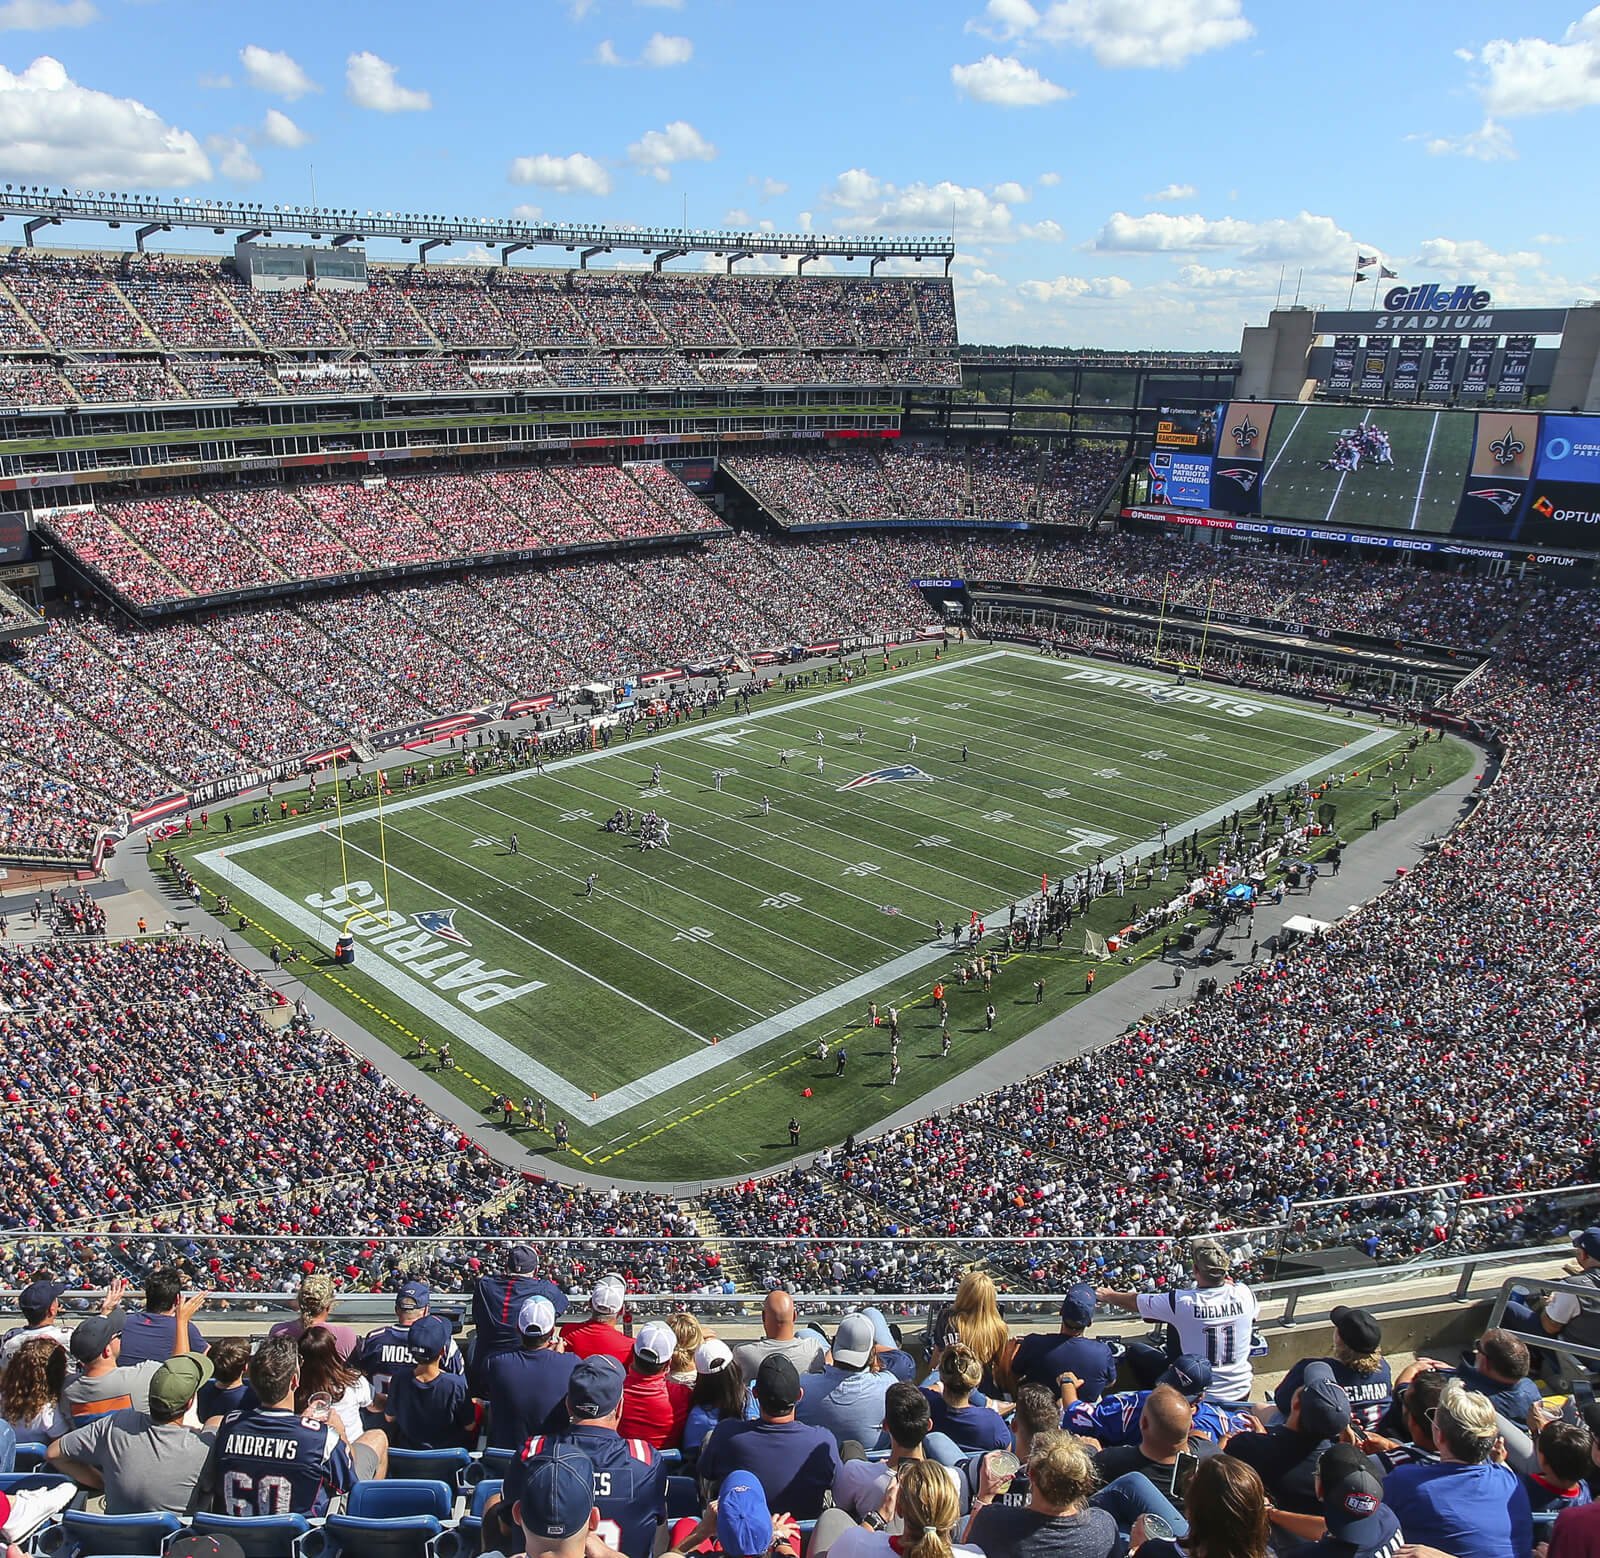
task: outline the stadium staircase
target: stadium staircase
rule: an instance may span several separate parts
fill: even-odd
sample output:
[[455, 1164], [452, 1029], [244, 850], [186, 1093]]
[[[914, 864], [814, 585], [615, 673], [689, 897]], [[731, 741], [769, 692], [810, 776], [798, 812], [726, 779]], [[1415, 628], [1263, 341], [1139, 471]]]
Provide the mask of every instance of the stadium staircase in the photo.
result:
[[678, 1202], [677, 1210], [687, 1215], [708, 1246], [718, 1254], [722, 1274], [733, 1281], [742, 1292], [760, 1292], [762, 1285], [755, 1280], [755, 1276], [743, 1259], [740, 1245], [723, 1243], [726, 1236], [713, 1213], [692, 1203]]

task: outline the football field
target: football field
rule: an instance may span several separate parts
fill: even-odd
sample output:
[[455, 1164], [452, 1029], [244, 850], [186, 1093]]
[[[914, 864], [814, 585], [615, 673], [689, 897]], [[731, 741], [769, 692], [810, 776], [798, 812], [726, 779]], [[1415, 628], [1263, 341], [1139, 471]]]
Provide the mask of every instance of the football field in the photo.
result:
[[[1385, 406], [1360, 411], [1351, 407], [1311, 405], [1279, 407], [1273, 423], [1263, 476], [1263, 512], [1270, 517], [1386, 529], [1448, 533], [1456, 517], [1470, 456], [1474, 418], [1466, 413]], [[1393, 463], [1363, 460], [1358, 471], [1326, 469], [1340, 436], [1360, 426], [1381, 428], [1389, 437]]]
[[[1166, 820], [1174, 843], [1275, 786], [1367, 766], [1397, 744], [1397, 732], [1338, 714], [1109, 666], [985, 648], [755, 705], [750, 713], [696, 720], [532, 769], [506, 770], [237, 832], [190, 857], [203, 882], [249, 912], [262, 936], [302, 951], [313, 996], [335, 999], [380, 1037], [411, 1053], [449, 1041], [455, 1068], [440, 1077], [496, 1120], [495, 1096], [543, 1098], [584, 1162], [630, 1179], [738, 1173], [788, 1153], [787, 1117], [798, 1114], [809, 1149], [863, 1129], [1083, 996], [1083, 920], [1059, 948], [1013, 955], [996, 981], [992, 1032], [979, 986], [949, 988], [952, 1055], [945, 1059], [928, 989], [958, 961], [933, 925], [1005, 924], [1010, 906], [1094, 862], [1151, 853]], [[888, 1087], [888, 1033], [863, 1026], [868, 1001], [905, 1007], [901, 1079]], [[1086, 922], [1103, 935], [1181, 884], [1097, 902]], [[636, 825], [652, 809], [671, 824], [668, 848], [642, 849]], [[849, 1049], [846, 1075], [811, 1058], [820, 1037]], [[332, 968], [326, 954], [342, 933], [356, 940], [356, 965]], [[1379, 791], [1349, 791], [1352, 827]], [[606, 831], [618, 808], [634, 812], [635, 833]], [[549, 1134], [520, 1121], [518, 1139], [547, 1149]]]

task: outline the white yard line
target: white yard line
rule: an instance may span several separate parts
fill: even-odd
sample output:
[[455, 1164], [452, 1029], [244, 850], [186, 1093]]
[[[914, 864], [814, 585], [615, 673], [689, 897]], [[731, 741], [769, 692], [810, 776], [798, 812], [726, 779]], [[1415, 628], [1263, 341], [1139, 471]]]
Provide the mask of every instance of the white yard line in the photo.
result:
[[1304, 418], [1307, 413], [1308, 407], [1302, 407], [1293, 425], [1276, 451], [1272, 463], [1268, 468], [1263, 479], [1263, 486], [1270, 482], [1272, 476]]
[[1436, 411], [1431, 424], [1429, 437], [1425, 451], [1409, 528], [1413, 530], [1417, 528], [1421, 500], [1428, 475], [1430, 458], [1441, 413]]

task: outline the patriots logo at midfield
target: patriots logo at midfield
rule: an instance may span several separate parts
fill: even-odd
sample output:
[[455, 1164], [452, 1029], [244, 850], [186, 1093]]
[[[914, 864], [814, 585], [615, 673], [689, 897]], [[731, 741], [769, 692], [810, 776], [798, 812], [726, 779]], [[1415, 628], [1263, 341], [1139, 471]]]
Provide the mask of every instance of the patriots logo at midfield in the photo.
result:
[[471, 942], [453, 926], [453, 919], [456, 909], [427, 910], [413, 915], [412, 920], [422, 929], [439, 938], [458, 945], [471, 947]]
[[1248, 468], [1228, 468], [1216, 472], [1217, 476], [1230, 480], [1238, 484], [1247, 493], [1254, 483], [1258, 474], [1255, 470]]
[[1502, 488], [1486, 488], [1469, 491], [1468, 496], [1488, 503], [1496, 507], [1504, 515], [1509, 515], [1521, 498], [1521, 492]]
[[1525, 443], [1516, 437], [1514, 429], [1508, 427], [1506, 432], [1490, 444], [1489, 448], [1496, 465], [1506, 466], [1513, 465], [1526, 448]]
[[1230, 433], [1235, 442], [1238, 452], [1242, 454], [1247, 453], [1253, 446], [1259, 437], [1259, 431], [1246, 414], [1240, 422], [1230, 429]]
[[877, 769], [861, 775], [838, 787], [841, 792], [883, 783], [922, 781], [932, 781], [932, 776], [910, 764], [902, 764]]

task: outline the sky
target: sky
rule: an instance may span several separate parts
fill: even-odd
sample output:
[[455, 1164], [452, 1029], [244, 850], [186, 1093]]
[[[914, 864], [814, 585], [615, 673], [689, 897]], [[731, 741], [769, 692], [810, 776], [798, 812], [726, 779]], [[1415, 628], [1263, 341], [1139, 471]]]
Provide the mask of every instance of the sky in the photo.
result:
[[[884, 0], [556, 0], [223, 5], [201, 0], [0, 0], [0, 180], [85, 188], [387, 210], [836, 233], [954, 234], [960, 331], [964, 342], [1127, 348], [1237, 348], [1243, 326], [1263, 323], [1275, 300], [1345, 307], [1357, 254], [1376, 256], [1404, 282], [1477, 283], [1501, 305], [1563, 305], [1600, 295], [1600, 213], [1586, 169], [1600, 129], [1600, 5], [1417, 0]], [[109, 233], [61, 228], [50, 242], [107, 242]], [[195, 249], [212, 240], [173, 234], [170, 247]]]

